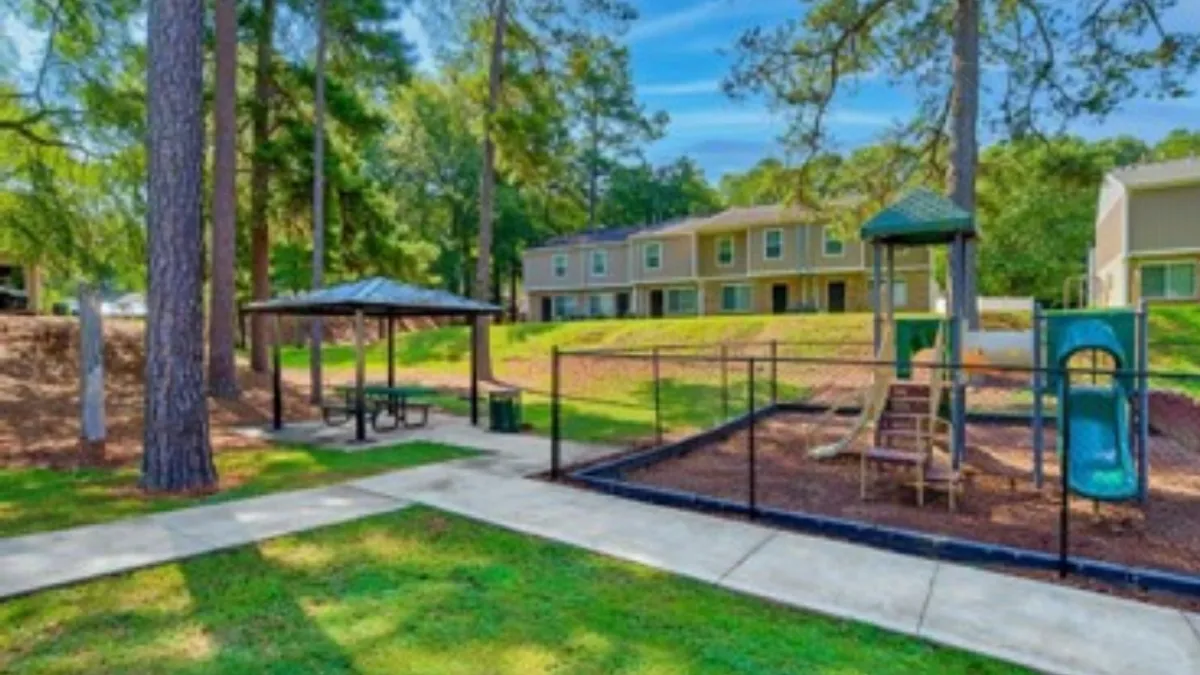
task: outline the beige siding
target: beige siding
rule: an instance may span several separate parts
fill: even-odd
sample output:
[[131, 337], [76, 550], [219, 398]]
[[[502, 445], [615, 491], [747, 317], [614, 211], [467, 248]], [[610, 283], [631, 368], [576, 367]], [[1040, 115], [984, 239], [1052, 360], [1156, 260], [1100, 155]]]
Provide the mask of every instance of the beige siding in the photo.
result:
[[[930, 293], [930, 273], [926, 271], [905, 271], [896, 273], [897, 278], [903, 280], [906, 285], [906, 303], [895, 306], [896, 312], [926, 312], [932, 310], [932, 299]], [[870, 273], [864, 276], [864, 290], [866, 294], [861, 311], [867, 311], [871, 310]]]
[[790, 310], [799, 304], [801, 297], [801, 287], [802, 279], [798, 276], [790, 276], [786, 277], [759, 277], [754, 280], [755, 287], [753, 292], [754, 312], [762, 314], [773, 313], [773, 287], [778, 284], [784, 284], [787, 288], [787, 302], [785, 311]]
[[805, 233], [806, 266], [814, 269], [829, 268], [861, 268], [863, 264], [863, 247], [859, 239], [847, 238], [844, 243], [842, 256], [824, 256], [823, 237], [823, 226], [808, 226]]
[[1123, 235], [1125, 224], [1125, 208], [1129, 195], [1123, 191], [1106, 213], [1100, 215], [1095, 227], [1095, 266], [1097, 271], [1102, 270], [1121, 256]]
[[[756, 282], [748, 278], [744, 280], [714, 281], [708, 281], [703, 284], [704, 293], [703, 304], [705, 314], [746, 314], [758, 312], [759, 300], [762, 290]], [[721, 305], [722, 288], [728, 285], [745, 285], [751, 287], [751, 309], [746, 312], [726, 312], [722, 310]]]
[[[781, 225], [780, 226], [758, 227], [749, 230], [749, 240], [748, 251], [749, 269], [756, 274], [764, 272], [794, 272], [800, 268], [802, 243], [797, 225]], [[774, 259], [766, 259], [765, 254], [765, 245], [767, 232], [775, 229], [782, 230], [782, 258]]]
[[[589, 287], [598, 287], [622, 285], [630, 284], [629, 272], [629, 259], [628, 246], [624, 244], [614, 245], [592, 246], [584, 248], [582, 254], [585, 265], [584, 273], [585, 285]], [[593, 251], [607, 251], [608, 261], [608, 267], [607, 274], [602, 276], [592, 274], [591, 256]]]
[[[747, 271], [747, 232], [745, 230], [718, 234], [703, 234], [698, 236], [697, 241], [698, 258], [697, 267], [699, 275], [705, 277], [717, 277], [741, 275], [745, 275]], [[734, 256], [731, 264], [723, 266], [718, 264], [717, 257], [718, 241], [726, 238], [732, 239]]]
[[[634, 281], [660, 280], [692, 278], [692, 238], [688, 236], [673, 236], [654, 239], [633, 239], [634, 255], [634, 271], [632, 277]], [[663, 255], [660, 268], [655, 270], [645, 268], [645, 247], [652, 242], [661, 242]]]
[[[583, 287], [584, 282], [584, 259], [580, 249], [572, 248], [555, 249], [545, 248], [525, 251], [523, 266], [526, 286], [534, 290]], [[567, 256], [568, 263], [565, 278], [554, 277], [553, 259], [556, 254], [563, 254]]]
[[1130, 254], [1149, 251], [1156, 252], [1174, 249], [1200, 249], [1200, 185], [1185, 186], [1135, 191], [1129, 198], [1130, 226]]
[[[910, 267], [926, 267], [930, 264], [932, 257], [931, 249], [927, 247], [895, 247], [894, 252], [894, 261], [897, 268]], [[872, 268], [874, 259], [873, 247], [869, 242], [865, 244], [864, 265], [869, 274]], [[884, 249], [884, 260], [886, 265], [886, 249]]]

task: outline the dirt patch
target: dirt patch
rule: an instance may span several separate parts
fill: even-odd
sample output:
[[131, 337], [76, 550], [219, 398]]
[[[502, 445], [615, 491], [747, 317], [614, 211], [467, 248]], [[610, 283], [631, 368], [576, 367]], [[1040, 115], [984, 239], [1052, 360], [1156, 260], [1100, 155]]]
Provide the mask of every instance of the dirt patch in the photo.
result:
[[[0, 467], [38, 466], [64, 469], [80, 466], [79, 437], [79, 412], [78, 325], [74, 319], [5, 317], [0, 318]], [[120, 465], [140, 460], [142, 445], [144, 338], [141, 323], [110, 321], [106, 325], [105, 364], [108, 437], [103, 457], [89, 464]], [[216, 451], [244, 448], [255, 443], [233, 432], [233, 427], [267, 423], [271, 417], [271, 376], [243, 371], [238, 374], [242, 395], [238, 401], [209, 401], [213, 446]], [[308, 419], [315, 415], [307, 400], [307, 388], [284, 384], [284, 415], [290, 419]]]
[[[877, 524], [1047, 552], [1057, 552], [1060, 498], [1054, 432], [1046, 431], [1045, 488], [1038, 490], [1032, 485], [1032, 437], [1028, 428], [981, 425], [968, 427], [969, 462], [975, 472], [956, 513], [949, 511], [943, 494], [922, 508], [916, 506], [913, 490], [887, 474], [871, 486], [867, 501], [859, 500], [859, 459], [851, 455], [825, 461], [810, 459], [804, 451], [804, 440], [811, 430], [817, 443], [835, 440], [845, 431], [846, 420], [812, 431], [817, 416], [784, 412], [761, 421], [756, 430], [757, 490], [760, 505], [859, 520]], [[1071, 555], [1130, 565], [1200, 574], [1200, 452], [1164, 435], [1151, 439], [1151, 495], [1148, 504], [1102, 504], [1097, 510], [1088, 499], [1072, 499]], [[747, 498], [748, 454], [746, 430], [704, 445], [687, 454], [629, 473], [632, 481], [744, 502]]]

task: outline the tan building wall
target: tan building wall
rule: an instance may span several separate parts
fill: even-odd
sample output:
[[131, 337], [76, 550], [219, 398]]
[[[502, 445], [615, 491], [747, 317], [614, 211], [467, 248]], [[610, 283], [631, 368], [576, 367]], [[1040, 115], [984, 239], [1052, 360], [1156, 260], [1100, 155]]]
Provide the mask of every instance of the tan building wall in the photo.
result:
[[[628, 246], [622, 243], [599, 246], [586, 247], [582, 249], [582, 255], [585, 266], [584, 273], [585, 285], [591, 287], [626, 285], [630, 284]], [[606, 275], [593, 275], [592, 260], [593, 251], [603, 251], [607, 253], [608, 268]]]
[[[715, 234], [700, 234], [697, 238], [697, 247], [698, 257], [697, 264], [698, 274], [703, 277], [720, 277], [746, 274], [747, 269], [748, 239], [747, 230]], [[723, 266], [718, 264], [717, 258], [718, 242], [723, 239], [730, 239], [733, 243], [733, 250], [734, 254], [732, 264]]]
[[[688, 236], [666, 236], [658, 238], [632, 239], [629, 244], [633, 246], [633, 280], [638, 281], [667, 280], [692, 277], [692, 238]], [[661, 242], [663, 251], [660, 269], [652, 270], [645, 268], [645, 247], [652, 242]]]
[[814, 226], [804, 227], [805, 241], [805, 255], [804, 266], [811, 269], [832, 268], [840, 269], [849, 268], [860, 268], [864, 265], [863, 246], [860, 240], [848, 238], [844, 241], [843, 252], [840, 256], [824, 256], [824, 242], [823, 238], [824, 226]]
[[773, 290], [776, 285], [784, 285], [787, 289], [787, 300], [784, 312], [789, 311], [800, 303], [802, 277], [793, 275], [785, 277], [758, 277], [754, 278], [753, 300], [755, 313], [766, 314], [773, 313]]
[[[696, 284], [688, 282], [683, 283], [640, 285], [635, 289], [637, 306], [636, 316], [651, 317], [651, 297], [653, 292], [660, 290], [663, 294], [663, 316], [689, 316], [694, 314], [684, 313], [670, 313], [667, 292], [672, 289], [700, 289]], [[702, 306], [706, 299], [698, 297], [697, 302], [698, 311]]]
[[[932, 255], [930, 247], [895, 247], [894, 252], [894, 261], [897, 268], [905, 267], [926, 266], [931, 265]], [[868, 272], [872, 271], [874, 256], [874, 247], [869, 243], [865, 243], [864, 265]], [[886, 247], [884, 253], [884, 264], [886, 264]]]
[[[534, 289], [567, 288], [578, 288], [584, 284], [584, 257], [580, 248], [540, 248], [526, 251], [523, 258], [524, 280], [527, 287]], [[567, 256], [567, 272], [564, 278], [554, 276], [553, 260], [559, 253]]]
[[[1175, 249], [1200, 249], [1200, 185], [1184, 186], [1139, 190], [1129, 196], [1130, 237], [1129, 254], [1150, 251], [1157, 252]], [[1101, 260], [1099, 240], [1097, 246], [1097, 261]]]
[[[756, 274], [764, 272], [797, 272], [801, 266], [804, 239], [802, 235], [803, 226], [789, 225], [755, 227], [749, 230], [748, 259], [749, 269]], [[777, 259], [766, 259], [765, 248], [767, 232], [779, 229], [782, 233], [782, 256]]]
[[1112, 206], [1102, 216], [1097, 222], [1095, 229], [1095, 266], [1097, 273], [1118, 258], [1122, 252], [1122, 241], [1125, 224], [1125, 206], [1129, 194], [1123, 191]]

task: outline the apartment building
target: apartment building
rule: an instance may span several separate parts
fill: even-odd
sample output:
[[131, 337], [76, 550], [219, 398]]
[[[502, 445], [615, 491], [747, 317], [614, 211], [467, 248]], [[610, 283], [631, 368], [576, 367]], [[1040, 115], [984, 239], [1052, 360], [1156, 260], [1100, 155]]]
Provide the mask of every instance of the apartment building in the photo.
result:
[[[732, 208], [712, 216], [690, 218], [651, 227], [587, 232], [557, 239], [525, 252], [524, 269], [531, 319], [544, 320], [585, 316], [680, 316], [704, 314], [739, 314], [814, 311], [869, 311], [871, 251], [858, 240], [842, 239], [835, 228], [813, 222], [812, 214], [802, 208], [776, 205]], [[929, 311], [934, 298], [930, 251], [926, 248], [896, 250], [896, 279], [891, 286], [897, 308], [903, 311]]]
[[1188, 159], [1134, 166], [1115, 170], [1107, 174], [1101, 186], [1094, 233], [1094, 246], [1089, 254], [1089, 299], [1094, 306], [1109, 307], [1130, 305], [1141, 299], [1157, 302], [1196, 302], [1200, 297], [1197, 280], [1200, 263], [1200, 159]]

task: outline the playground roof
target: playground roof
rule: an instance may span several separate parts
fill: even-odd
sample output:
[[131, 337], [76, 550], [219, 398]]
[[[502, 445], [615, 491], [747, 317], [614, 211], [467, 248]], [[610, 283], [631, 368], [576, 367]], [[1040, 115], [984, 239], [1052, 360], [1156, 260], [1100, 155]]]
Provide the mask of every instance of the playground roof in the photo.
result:
[[887, 243], [906, 245], [924, 245], [949, 242], [961, 234], [967, 237], [975, 237], [977, 233], [972, 215], [945, 197], [927, 189], [919, 188], [910, 192], [875, 215], [861, 227], [861, 238], [865, 241], [880, 241]]
[[250, 312], [299, 315], [351, 315], [361, 310], [366, 316], [474, 316], [500, 313], [502, 309], [494, 305], [474, 301], [443, 290], [423, 288], [381, 277], [373, 277], [325, 288], [305, 294], [250, 303], [246, 308]]

